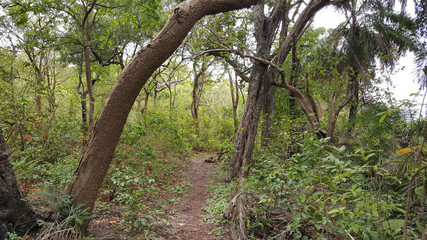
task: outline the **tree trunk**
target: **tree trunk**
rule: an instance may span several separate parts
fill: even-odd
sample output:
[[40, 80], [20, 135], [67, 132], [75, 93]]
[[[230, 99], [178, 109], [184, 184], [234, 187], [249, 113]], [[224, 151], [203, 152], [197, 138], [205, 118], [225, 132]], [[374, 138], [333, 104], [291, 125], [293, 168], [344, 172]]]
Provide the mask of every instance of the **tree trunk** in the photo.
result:
[[23, 197], [18, 186], [12, 167], [9, 161], [9, 156], [10, 154], [6, 147], [6, 144], [1, 129], [0, 130], [0, 239], [5, 239], [7, 235], [7, 232], [15, 232], [20, 235], [24, 235], [27, 231], [36, 226], [35, 214], [26, 202], [22, 200]]
[[197, 137], [200, 137], [199, 115], [199, 106], [200, 102], [201, 86], [204, 83], [199, 83], [204, 80], [202, 79], [201, 81], [203, 74], [202, 72], [198, 73], [197, 74], [196, 67], [193, 68], [195, 75], [193, 85], [192, 94], [191, 113], [193, 118], [195, 122], [195, 132]]
[[35, 95], [36, 113], [40, 115], [42, 108], [42, 102], [41, 98], [42, 94], [41, 88], [42, 90], [42, 83], [43, 79], [42, 66], [44, 52], [42, 51], [40, 55], [40, 60], [38, 64], [37, 61], [37, 57], [35, 53], [29, 49], [28, 48], [24, 48], [24, 50], [27, 56], [30, 61], [35, 72]]
[[[258, 101], [265, 101], [271, 86], [272, 79], [265, 76], [271, 76], [267, 70], [267, 66], [258, 62], [254, 64], [251, 74], [251, 80], [249, 88], [248, 97], [243, 115], [236, 137], [235, 147], [230, 164], [230, 178], [246, 176], [248, 171], [245, 167], [252, 162], [252, 156], [259, 119], [264, 102]], [[254, 7], [254, 15], [255, 37], [257, 41], [257, 57], [269, 60], [270, 50], [273, 42], [273, 38], [279, 23], [286, 6], [282, 4], [282, 8], [278, 8], [267, 18], [264, 14], [264, 6], [262, 1]], [[285, 60], [294, 44], [298, 41], [307, 29], [307, 25], [317, 12], [331, 3], [331, 0], [316, 0], [309, 3], [299, 16], [292, 29], [286, 37], [281, 43], [276, 58], [273, 62], [279, 63]]]
[[[56, 112], [56, 104], [55, 93], [57, 82], [56, 61], [55, 56], [55, 52], [53, 52], [52, 55], [53, 62], [51, 65], [52, 76], [50, 76], [49, 71], [49, 66], [48, 64], [48, 69], [46, 70], [46, 74], [48, 85], [48, 87], [49, 91], [47, 95], [48, 97], [49, 108], [48, 109], [49, 113], [53, 116], [55, 116]], [[48, 51], [48, 59], [51, 54], [51, 51]]]
[[268, 90], [267, 91], [266, 98], [264, 102], [263, 109], [263, 116], [264, 116], [262, 129], [261, 136], [261, 147], [265, 149], [269, 148], [271, 145], [273, 136], [272, 132], [273, 122], [273, 116], [275, 104], [276, 87], [272, 85], [270, 85]]
[[94, 127], [94, 100], [95, 102], [94, 96], [92, 78], [91, 65], [90, 52], [90, 48], [87, 44], [86, 46], [83, 46], [84, 57], [85, 67], [85, 71], [87, 88], [87, 92], [89, 96], [89, 104], [88, 125], [88, 132], [89, 136], [91, 135]]
[[203, 91], [204, 85], [206, 82], [206, 72], [208, 68], [212, 62], [209, 62], [209, 60], [203, 57], [201, 61], [202, 61], [200, 68], [201, 69], [197, 69], [197, 65], [195, 61], [193, 64], [194, 80], [193, 84], [192, 97], [191, 110], [192, 116], [195, 121], [196, 127], [196, 136], [199, 137], [200, 135], [199, 111], [200, 102]]
[[85, 133], [87, 133], [88, 129], [87, 112], [87, 103], [86, 99], [87, 91], [85, 91], [80, 95], [81, 101], [81, 109], [82, 123], [82, 127]]
[[[176, 50], [196, 22], [204, 16], [249, 7], [257, 2], [257, 0], [196, 0], [191, 1], [185, 1], [175, 7], [168, 21], [162, 30], [154, 40], [137, 53], [121, 73], [108, 98], [101, 112], [98, 120], [95, 126], [93, 133], [73, 178], [73, 182], [70, 186], [69, 191], [73, 197], [73, 205], [82, 204], [91, 211], [95, 203], [99, 189], [107, 172], [126, 120], [134, 102], [143, 86], [156, 69]], [[82, 232], [86, 232], [89, 221], [85, 221], [78, 229]]]
[[359, 81], [358, 76], [359, 74], [357, 70], [353, 68], [353, 72], [351, 69], [350, 72], [350, 80], [348, 85], [347, 94], [349, 94], [353, 96], [353, 100], [350, 106], [348, 120], [349, 125], [348, 132], [352, 132], [354, 127], [355, 121], [355, 119], [357, 112], [359, 101]]
[[[88, 132], [87, 115], [87, 106], [86, 97], [88, 92], [84, 87], [83, 80], [83, 53], [80, 60], [79, 59], [78, 71], [79, 79], [79, 83], [77, 87], [77, 92], [80, 96], [81, 109], [82, 125], [82, 129], [85, 134]], [[86, 135], [85, 136], [84, 141], [86, 141]]]
[[261, 63], [254, 63], [251, 75], [252, 79], [249, 86], [247, 100], [245, 106], [244, 112], [237, 131], [234, 150], [230, 164], [230, 179], [247, 176], [248, 170], [243, 167], [249, 165], [252, 161], [253, 150], [255, 143], [259, 121], [261, 115], [263, 104], [269, 89], [269, 83], [266, 78], [267, 66]]
[[145, 94], [144, 101], [144, 105], [142, 109], [141, 108], [141, 113], [143, 114], [145, 110], [149, 109], [148, 108], [149, 94], [150, 93], [146, 91]]
[[237, 111], [239, 100], [239, 92], [237, 78], [237, 74], [235, 75], [235, 79], [234, 81], [229, 71], [229, 77], [230, 89], [232, 104], [233, 116], [234, 128], [236, 133], [237, 131], [239, 123], [239, 122], [237, 118]]
[[[230, 164], [230, 172], [229, 176], [231, 179], [239, 177], [246, 177], [248, 172], [246, 166], [252, 162], [253, 149], [255, 144], [259, 122], [266, 97], [271, 87], [271, 83], [267, 77], [268, 71], [268, 66], [259, 62], [255, 62], [252, 68], [248, 92], [247, 102], [246, 102], [244, 111], [236, 136], [234, 152], [233, 152]], [[274, 37], [274, 33], [279, 21], [272, 21], [264, 15], [264, 1], [260, 1], [253, 9], [253, 18], [255, 30], [255, 38], [257, 42], [256, 56], [267, 60], [271, 49]], [[264, 24], [268, 22], [271, 24]]]
[[41, 93], [42, 83], [42, 76], [39, 76], [37, 73], [35, 84], [35, 94], [36, 112], [38, 114], [40, 114], [42, 109], [42, 103], [41, 99], [42, 91]]

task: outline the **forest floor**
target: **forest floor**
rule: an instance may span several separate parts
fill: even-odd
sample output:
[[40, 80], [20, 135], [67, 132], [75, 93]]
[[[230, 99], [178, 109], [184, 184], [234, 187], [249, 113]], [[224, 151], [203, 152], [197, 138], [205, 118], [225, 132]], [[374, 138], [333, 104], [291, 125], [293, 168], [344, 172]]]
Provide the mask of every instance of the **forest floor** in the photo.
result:
[[[147, 223], [150, 227], [149, 233], [146, 229], [139, 234], [121, 232], [117, 230], [116, 224], [125, 218], [124, 210], [123, 206], [110, 206], [107, 212], [103, 213], [102, 206], [95, 210], [94, 217], [89, 228], [89, 232], [93, 239], [109, 240], [118, 239], [136, 239], [140, 240], [151, 239], [180, 240], [228, 240], [232, 238], [226, 232], [219, 236], [213, 232], [219, 226], [201, 219], [207, 214], [203, 209], [209, 196], [207, 189], [213, 176], [213, 171], [217, 164], [205, 162], [206, 157], [199, 155], [186, 160], [182, 172], [178, 178], [176, 184], [180, 186], [188, 186], [188, 190], [177, 197], [171, 193], [165, 192], [161, 194], [145, 204], [151, 210], [146, 210], [138, 214], [152, 223]], [[158, 209], [158, 201], [168, 202], [168, 198], [171, 204], [166, 204]], [[161, 211], [162, 215], [152, 213]], [[146, 219], [147, 213], [153, 215]]]
[[191, 186], [186, 196], [182, 199], [180, 204], [178, 207], [178, 215], [173, 224], [173, 229], [176, 234], [167, 239], [185, 240], [189, 239], [206, 240], [223, 239], [232, 239], [227, 236], [216, 236], [211, 232], [217, 227], [213, 224], [202, 220], [202, 216], [206, 214], [202, 209], [209, 195], [207, 191], [207, 186], [209, 185], [209, 181], [212, 177], [212, 172], [215, 165], [211, 163], [204, 162], [204, 158], [191, 158], [189, 164], [190, 168], [186, 179], [191, 185]]

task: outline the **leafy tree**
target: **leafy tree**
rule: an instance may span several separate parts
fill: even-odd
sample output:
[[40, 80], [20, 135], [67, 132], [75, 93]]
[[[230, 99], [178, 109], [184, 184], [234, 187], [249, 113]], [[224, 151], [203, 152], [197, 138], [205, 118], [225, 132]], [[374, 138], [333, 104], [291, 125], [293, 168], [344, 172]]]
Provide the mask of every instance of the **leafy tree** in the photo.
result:
[[[19, 0], [8, 5], [11, 13], [17, 16], [15, 22], [19, 24], [25, 24], [29, 21], [33, 21], [32, 16], [37, 15], [43, 16], [49, 20], [46, 25], [55, 27], [58, 44], [65, 46], [63, 54], [81, 55], [81, 57], [67, 58], [80, 66], [85, 76], [85, 89], [81, 78], [77, 89], [82, 99], [82, 110], [83, 122], [86, 118], [86, 96], [89, 95], [89, 105], [88, 130], [92, 131], [94, 120], [94, 98], [93, 85], [103, 74], [103, 67], [113, 64], [118, 64], [123, 68], [125, 64], [124, 59], [125, 49], [131, 44], [138, 45], [153, 33], [156, 28], [159, 14], [159, 1], [152, 0], [134, 1], [100, 1], [96, 0], [90, 1], [33, 1]], [[94, 71], [97, 77], [92, 76]]]
[[361, 81], [364, 80], [366, 85], [371, 71], [375, 65], [375, 61], [379, 60], [383, 67], [387, 67], [392, 68], [403, 53], [407, 50], [413, 47], [413, 42], [410, 37], [415, 29], [412, 20], [402, 14], [394, 13], [390, 4], [385, 5], [380, 1], [349, 1], [345, 4], [343, 4], [341, 9], [346, 16], [347, 20], [335, 29], [332, 38], [335, 43], [336, 51], [345, 56], [345, 60], [348, 67], [349, 80], [347, 88], [347, 92], [354, 98], [349, 111], [349, 123], [354, 122], [359, 101], [359, 92]]
[[417, 33], [417, 37], [420, 41], [418, 48], [416, 52], [416, 60], [419, 82], [420, 84], [424, 86], [426, 85], [427, 81], [427, 43], [425, 40], [427, 36], [427, 27], [425, 23], [427, 22], [427, 2], [420, 0], [415, 0], [416, 19]]

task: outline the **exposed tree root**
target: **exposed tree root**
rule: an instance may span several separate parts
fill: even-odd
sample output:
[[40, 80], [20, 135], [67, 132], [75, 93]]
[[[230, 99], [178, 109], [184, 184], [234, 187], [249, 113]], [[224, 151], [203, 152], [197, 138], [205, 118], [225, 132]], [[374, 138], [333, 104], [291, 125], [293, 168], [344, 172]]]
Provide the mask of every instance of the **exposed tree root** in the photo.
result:
[[244, 187], [243, 186], [242, 179], [239, 179], [239, 183], [236, 187], [236, 191], [237, 193], [233, 198], [230, 205], [229, 209], [224, 213], [224, 217], [230, 220], [230, 230], [232, 239], [239, 240], [247, 240], [248, 238], [246, 234], [247, 231], [246, 226], [246, 220], [249, 214], [248, 215], [249, 208], [250, 210], [248, 195], [247, 193], [243, 191]]

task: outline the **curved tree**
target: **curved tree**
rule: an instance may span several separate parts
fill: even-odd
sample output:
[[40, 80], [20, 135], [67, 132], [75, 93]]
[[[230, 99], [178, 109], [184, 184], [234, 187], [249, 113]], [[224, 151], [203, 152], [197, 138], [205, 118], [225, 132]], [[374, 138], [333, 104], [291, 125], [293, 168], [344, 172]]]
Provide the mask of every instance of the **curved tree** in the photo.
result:
[[[98, 191], [106, 174], [112, 160], [113, 155], [129, 113], [141, 89], [152, 74], [166, 59], [170, 57], [179, 46], [188, 33], [197, 21], [204, 16], [222, 12], [235, 10], [249, 7], [257, 2], [257, 0], [198, 0], [196, 1], [184, 1], [174, 8], [172, 13], [168, 21], [159, 34], [148, 44], [137, 53], [121, 73], [108, 98], [101, 112], [89, 142], [73, 178], [69, 191], [72, 195], [74, 205], [82, 204], [91, 211], [95, 203]], [[88, 221], [79, 227], [82, 232], [86, 232], [88, 225]]]

